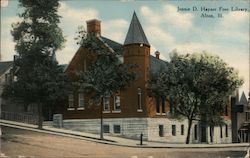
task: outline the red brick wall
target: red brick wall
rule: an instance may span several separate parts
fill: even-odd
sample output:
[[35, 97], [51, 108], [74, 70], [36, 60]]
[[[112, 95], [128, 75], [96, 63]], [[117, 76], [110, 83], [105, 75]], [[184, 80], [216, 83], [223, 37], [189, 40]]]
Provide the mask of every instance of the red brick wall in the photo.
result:
[[[138, 74], [138, 78], [128, 86], [124, 90], [120, 92], [121, 112], [119, 113], [111, 111], [114, 109], [114, 99], [112, 95], [110, 98], [110, 111], [108, 114], [107, 112], [103, 113], [103, 118], [117, 118], [140, 117], [166, 117], [163, 115], [156, 115], [156, 103], [154, 98], [148, 96], [147, 88], [146, 86], [149, 79], [150, 54], [150, 49], [148, 46], [144, 46], [140, 47], [141, 46], [137, 44], [125, 46], [124, 55], [124, 64], [132, 63], [137, 65], [138, 67], [133, 70]], [[62, 112], [64, 116], [64, 119], [75, 119], [79, 118], [83, 119], [90, 118], [88, 119], [100, 118], [101, 112], [101, 106], [95, 105], [90, 105], [88, 98], [89, 98], [90, 94], [85, 94], [85, 110], [77, 110], [78, 100], [78, 87], [76, 86], [73, 93], [74, 95], [74, 100], [75, 110], [71, 111], [67, 110], [68, 106], [68, 102], [65, 102], [65, 105], [63, 107]], [[80, 70], [84, 71], [84, 64], [83, 60], [86, 59], [88, 64], [87, 65], [94, 61], [96, 57], [94, 54], [88, 51], [84, 48], [80, 48], [77, 52], [70, 63], [66, 71], [66, 73], [71, 77], [72, 81], [76, 81], [77, 77], [75, 76], [75, 72]], [[142, 92], [141, 104], [142, 106], [142, 112], [137, 112], [138, 102], [138, 87], [140, 87]], [[166, 100], [166, 112], [168, 109], [168, 104]]]

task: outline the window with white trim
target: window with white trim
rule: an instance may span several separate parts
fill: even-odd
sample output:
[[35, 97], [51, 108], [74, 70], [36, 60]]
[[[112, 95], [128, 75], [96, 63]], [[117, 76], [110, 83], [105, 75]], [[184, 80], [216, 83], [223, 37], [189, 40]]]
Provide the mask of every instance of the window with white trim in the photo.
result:
[[74, 98], [73, 94], [69, 94], [68, 97], [68, 107], [69, 109], [73, 109], [74, 107]]
[[109, 96], [105, 96], [103, 99], [103, 110], [105, 111], [109, 111], [110, 109], [110, 97]]
[[137, 111], [140, 112], [142, 111], [142, 93], [141, 88], [138, 88], [137, 91], [137, 102], [138, 106], [137, 104], [138, 108], [137, 106]]
[[121, 110], [120, 107], [120, 97], [121, 96], [117, 95], [115, 96], [114, 97], [114, 110], [116, 111], [120, 111]]
[[78, 94], [78, 109], [84, 109], [84, 94], [82, 92]]

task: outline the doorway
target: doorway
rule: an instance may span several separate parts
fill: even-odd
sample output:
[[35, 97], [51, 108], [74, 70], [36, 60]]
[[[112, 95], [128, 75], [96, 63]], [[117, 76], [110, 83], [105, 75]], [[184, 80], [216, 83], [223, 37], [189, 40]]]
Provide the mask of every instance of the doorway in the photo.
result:
[[203, 124], [202, 123], [200, 127], [201, 129], [201, 142], [203, 143], [207, 143], [207, 126]]

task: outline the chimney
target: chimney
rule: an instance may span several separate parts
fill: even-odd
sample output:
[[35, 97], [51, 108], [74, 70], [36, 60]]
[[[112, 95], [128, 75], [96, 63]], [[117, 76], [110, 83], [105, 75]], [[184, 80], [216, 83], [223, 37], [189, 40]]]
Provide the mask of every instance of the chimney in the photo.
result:
[[99, 35], [100, 37], [101, 33], [101, 21], [100, 21], [96, 19], [91, 19], [93, 20], [90, 20], [86, 22], [87, 24], [87, 33], [94, 33], [95, 35]]
[[155, 57], [158, 59], [160, 59], [160, 52], [158, 51], [155, 52]]

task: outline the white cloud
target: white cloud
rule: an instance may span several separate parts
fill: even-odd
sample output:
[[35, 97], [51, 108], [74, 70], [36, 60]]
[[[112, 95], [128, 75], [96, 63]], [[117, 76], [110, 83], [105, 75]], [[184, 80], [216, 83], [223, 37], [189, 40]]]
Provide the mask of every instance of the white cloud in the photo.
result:
[[155, 12], [147, 6], [142, 6], [140, 10], [140, 11], [143, 17], [144, 16], [145, 18], [147, 23], [149, 22], [150, 24], [157, 25], [161, 23], [162, 21], [163, 23], [162, 18], [161, 14], [162, 16], [162, 14]]
[[237, 39], [237, 41], [248, 41], [249, 39], [249, 14], [248, 12], [236, 11], [235, 12], [231, 12], [229, 13], [224, 15], [224, 17], [219, 23], [217, 27], [219, 31], [216, 33], [218, 34], [226, 40], [229, 39]]
[[58, 14], [62, 16], [62, 23], [65, 22], [66, 22], [72, 26], [72, 25], [76, 23], [77, 24], [82, 22], [82, 23], [86, 21], [91, 19], [99, 17], [98, 16], [98, 11], [92, 8], [76, 9], [70, 7], [64, 2], [60, 2], [60, 6], [58, 10]]
[[170, 46], [173, 48], [170, 50], [177, 49], [178, 52], [186, 54], [187, 53], [191, 54], [189, 53], [199, 52], [206, 51], [211, 52], [215, 52], [212, 50], [214, 50], [216, 46], [210, 43], [206, 43], [194, 42], [189, 42], [187, 43], [177, 44]]
[[65, 64], [69, 63], [79, 47], [74, 39], [77, 35], [76, 33], [77, 31], [78, 26], [84, 26], [85, 30], [86, 28], [86, 21], [91, 19], [95, 19], [98, 18], [98, 12], [95, 8], [90, 8], [76, 9], [69, 6], [64, 2], [60, 2], [60, 6], [58, 10], [58, 14], [62, 17], [61, 20], [60, 26], [63, 30], [63, 33], [66, 39], [65, 47], [57, 52], [57, 59], [60, 64]]
[[186, 29], [188, 29], [192, 27], [193, 26], [192, 21], [193, 23], [193, 14], [189, 13], [183, 13], [177, 12], [177, 10], [176, 6], [170, 5], [165, 5], [163, 8], [163, 12], [162, 14], [164, 18], [164, 21], [166, 21], [170, 23], [179, 28]]
[[123, 43], [126, 35], [126, 32], [128, 28], [129, 24], [126, 20], [122, 19], [115, 19], [113, 20], [105, 21], [101, 24], [102, 28], [102, 35], [111, 39], [118, 42]]
[[146, 21], [147, 22], [148, 22], [152, 25], [158, 25], [163, 24], [172, 25], [181, 29], [186, 30], [190, 29], [193, 25], [193, 14], [189, 13], [181, 13], [177, 12], [177, 10], [176, 6], [170, 5], [165, 5], [160, 9], [156, 11], [147, 6], [142, 6], [140, 10], [141, 14], [145, 17]]
[[7, 7], [9, 2], [8, 0], [1, 0], [1, 7]]
[[15, 44], [13, 40], [10, 32], [12, 28], [11, 25], [12, 24], [17, 22], [20, 21], [20, 18], [16, 17], [12, 16], [14, 17], [2, 18], [1, 23], [1, 55], [1, 60], [5, 61], [9, 60], [13, 60], [13, 56], [15, 53], [15, 49], [14, 51]]
[[162, 45], [167, 45], [165, 46], [172, 45], [175, 40], [171, 35], [172, 34], [170, 34], [163, 30], [159, 27], [155, 26], [147, 26], [145, 29], [145, 31], [147, 34], [150, 40], [151, 39], [153, 41], [158, 41], [158, 42], [160, 41]]
[[249, 21], [249, 12], [237, 11], [233, 12], [229, 12], [229, 13], [224, 15], [224, 17], [221, 22], [221, 25], [224, 27], [230, 28], [234, 28], [236, 26], [240, 26], [240, 25], [245, 23], [246, 25]]

